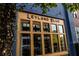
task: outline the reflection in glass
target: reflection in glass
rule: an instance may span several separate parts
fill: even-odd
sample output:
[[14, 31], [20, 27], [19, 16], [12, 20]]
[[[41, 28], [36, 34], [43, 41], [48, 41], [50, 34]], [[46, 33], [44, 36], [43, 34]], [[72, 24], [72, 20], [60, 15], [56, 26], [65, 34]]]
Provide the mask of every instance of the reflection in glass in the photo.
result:
[[52, 24], [51, 27], [52, 25], [52, 30], [53, 32], [57, 32], [57, 28], [56, 25]]
[[37, 34], [34, 34], [34, 55], [41, 55], [42, 53], [42, 48], [41, 45], [42, 47], [41, 43], [42, 45], [41, 40], [41, 35]]
[[59, 35], [60, 37], [61, 49], [61, 51], [64, 51], [66, 48], [65, 40], [64, 35]]
[[50, 27], [48, 23], [44, 23], [43, 26], [43, 30], [46, 32], [50, 32]]
[[33, 22], [33, 31], [36, 32], [40, 32], [41, 30], [41, 26], [39, 22]]
[[21, 24], [22, 28], [21, 26], [22, 30], [23, 31], [30, 31], [30, 22], [28, 21], [24, 22], [22, 22]]
[[54, 34], [53, 36], [53, 40], [54, 48], [54, 52], [59, 52], [60, 51], [59, 46], [59, 44], [58, 35]]
[[58, 27], [59, 32], [62, 33], [63, 33], [63, 27], [64, 26], [60, 25]]
[[30, 35], [28, 34], [22, 34], [21, 41], [22, 39], [22, 56], [30, 56], [31, 55], [30, 42]]
[[51, 53], [52, 52], [51, 43], [50, 35], [44, 35], [44, 41], [45, 49], [45, 53]]

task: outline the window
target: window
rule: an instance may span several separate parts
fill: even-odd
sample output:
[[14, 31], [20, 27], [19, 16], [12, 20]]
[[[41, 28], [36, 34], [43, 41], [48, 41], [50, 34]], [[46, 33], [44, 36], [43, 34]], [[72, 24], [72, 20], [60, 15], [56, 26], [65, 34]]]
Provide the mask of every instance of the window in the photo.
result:
[[30, 56], [31, 55], [30, 42], [30, 35], [28, 34], [22, 34], [21, 41], [22, 41], [21, 45], [22, 43], [22, 55], [25, 56]]
[[37, 34], [34, 34], [34, 55], [42, 55], [42, 44], [41, 39], [41, 35]]
[[79, 39], [79, 31], [77, 31], [77, 36]]
[[[16, 44], [17, 42], [16, 46], [17, 44], [16, 55], [28, 56], [32, 56], [30, 55], [35, 56], [50, 55], [57, 55], [57, 54], [59, 55], [64, 54], [64, 50], [66, 53], [68, 49], [67, 50], [66, 34], [64, 28], [65, 28], [64, 25], [64, 21], [60, 19], [53, 18], [44, 16], [40, 15], [42, 16], [36, 14], [26, 13], [27, 14], [23, 13], [25, 14], [22, 13], [22, 15], [26, 16], [25, 20], [22, 16], [22, 18], [19, 18], [19, 22], [16, 23], [20, 23], [16, 26], [20, 26], [20, 27], [16, 29], [20, 31], [17, 31], [17, 37], [20, 39], [17, 39]], [[78, 31], [77, 34], [79, 34]], [[19, 14], [21, 17], [20, 13]]]
[[21, 27], [22, 25], [21, 29], [22, 27], [22, 31], [30, 31], [30, 22], [29, 21], [25, 21], [21, 23]]
[[76, 10], [73, 14], [73, 17], [76, 18], [77, 18], [77, 16], [78, 12]]
[[52, 24], [54, 25], [50, 25], [52, 26], [52, 30], [53, 32], [57, 32], [57, 28], [56, 25]]
[[63, 33], [63, 26], [61, 25], [59, 25], [58, 28], [59, 33]]
[[43, 30], [46, 32], [50, 32], [50, 27], [48, 23], [44, 23], [43, 26]]
[[64, 35], [59, 35], [60, 37], [61, 48], [61, 52], [62, 51], [66, 50], [66, 47]]
[[46, 35], [45, 33], [44, 38], [44, 39], [45, 51], [46, 55], [47, 53], [51, 53], [52, 52], [51, 43], [50, 35]]
[[54, 52], [59, 52], [60, 51], [59, 47], [59, 43], [58, 36], [57, 34], [53, 34], [53, 40], [54, 48]]
[[36, 32], [40, 32], [41, 30], [41, 26], [39, 22], [33, 22], [33, 31]]

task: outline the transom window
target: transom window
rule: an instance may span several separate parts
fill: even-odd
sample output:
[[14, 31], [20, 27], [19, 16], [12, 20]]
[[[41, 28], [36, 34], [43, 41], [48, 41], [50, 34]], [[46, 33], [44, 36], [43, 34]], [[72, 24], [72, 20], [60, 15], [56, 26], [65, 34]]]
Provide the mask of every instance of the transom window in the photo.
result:
[[61, 25], [59, 25], [58, 28], [59, 33], [63, 33], [63, 26]]
[[21, 22], [21, 30], [24, 31], [30, 31], [30, 21], [23, 21], [25, 22]]
[[33, 22], [33, 31], [36, 32], [40, 32], [41, 30], [41, 24], [38, 22]]
[[43, 30], [46, 32], [50, 32], [50, 28], [49, 23], [44, 23], [43, 26]]
[[57, 26], [54, 24], [51, 25], [52, 28], [52, 32], [57, 32]]

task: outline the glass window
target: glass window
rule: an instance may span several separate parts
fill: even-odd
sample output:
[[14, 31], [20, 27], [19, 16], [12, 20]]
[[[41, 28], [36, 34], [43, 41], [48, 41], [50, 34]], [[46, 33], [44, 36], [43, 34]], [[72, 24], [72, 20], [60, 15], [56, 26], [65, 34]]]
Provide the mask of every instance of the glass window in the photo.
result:
[[48, 23], [44, 23], [43, 26], [43, 30], [46, 32], [50, 32], [50, 27]]
[[56, 34], [53, 35], [53, 40], [54, 48], [54, 52], [59, 52], [60, 51], [59, 46], [59, 44], [58, 35]]
[[62, 33], [63, 33], [63, 27], [64, 26], [60, 25], [58, 27], [59, 32]]
[[44, 39], [45, 51], [46, 55], [47, 53], [51, 53], [52, 51], [51, 44], [51, 40], [50, 35], [44, 35]]
[[77, 31], [77, 38], [79, 38], [79, 31]]
[[24, 21], [26, 22], [22, 22], [21, 24], [22, 28], [21, 26], [22, 30], [23, 31], [30, 31], [30, 21]]
[[57, 32], [57, 26], [53, 24], [54, 25], [50, 25], [52, 26], [52, 30], [53, 32]]
[[38, 32], [42, 31], [41, 30], [41, 24], [38, 22], [33, 22], [33, 31]]
[[66, 50], [66, 47], [64, 35], [59, 35], [60, 37], [61, 48], [61, 52], [62, 51]]
[[73, 17], [76, 18], [77, 18], [78, 13], [77, 12], [76, 10], [74, 13], [73, 11]]
[[37, 34], [34, 34], [34, 55], [42, 55], [42, 46], [41, 43], [42, 45], [41, 39], [41, 35]]
[[22, 42], [22, 55], [25, 56], [30, 56], [31, 55], [30, 42], [30, 35], [28, 34], [22, 34], [21, 40]]

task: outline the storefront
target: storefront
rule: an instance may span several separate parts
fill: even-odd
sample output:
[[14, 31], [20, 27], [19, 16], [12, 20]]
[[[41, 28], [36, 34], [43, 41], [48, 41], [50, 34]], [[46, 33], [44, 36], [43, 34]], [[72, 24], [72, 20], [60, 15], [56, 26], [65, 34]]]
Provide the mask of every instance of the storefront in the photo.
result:
[[32, 56], [35, 55], [33, 56], [42, 55], [50, 55], [48, 56], [53, 55], [51, 56], [56, 55], [56, 56], [59, 55], [67, 55], [68, 53], [68, 47], [67, 42], [65, 29], [64, 22], [62, 19], [59, 19], [43, 15], [35, 14], [36, 13], [24, 12], [18, 12], [17, 25], [17, 34], [16, 49], [16, 55], [28, 56]]

